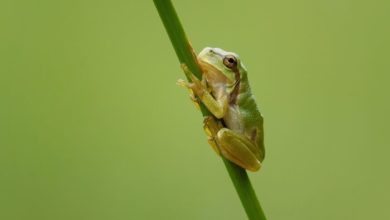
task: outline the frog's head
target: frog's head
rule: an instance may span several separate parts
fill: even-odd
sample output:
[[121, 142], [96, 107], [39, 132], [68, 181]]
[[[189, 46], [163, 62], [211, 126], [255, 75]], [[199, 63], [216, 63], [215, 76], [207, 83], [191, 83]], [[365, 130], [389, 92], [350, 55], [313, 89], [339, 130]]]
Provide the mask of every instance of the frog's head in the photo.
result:
[[234, 83], [240, 79], [244, 73], [246, 75], [246, 70], [240, 59], [238, 55], [232, 52], [228, 52], [223, 50], [219, 48], [214, 48], [206, 47], [199, 53], [198, 58], [199, 63], [204, 73], [209, 80], [214, 80], [219, 82]]

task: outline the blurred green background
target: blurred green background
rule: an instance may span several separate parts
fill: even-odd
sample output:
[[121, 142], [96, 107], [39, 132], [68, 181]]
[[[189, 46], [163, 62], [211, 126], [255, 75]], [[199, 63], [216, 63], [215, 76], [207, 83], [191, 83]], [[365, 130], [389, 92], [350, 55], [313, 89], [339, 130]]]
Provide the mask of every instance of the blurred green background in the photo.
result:
[[[54, 1], [0, 0], [0, 219], [8, 220], [149, 219], [246, 219], [245, 214], [223, 164], [206, 143], [200, 114], [189, 101], [187, 91], [175, 86], [175, 81], [184, 76], [152, 1], [87, 0]], [[324, 0], [320, 1], [173, 1], [196, 51], [206, 46], [219, 47], [239, 53], [248, 68], [253, 91], [265, 117], [267, 157], [261, 172], [249, 175], [269, 220], [336, 219], [389, 219], [390, 190], [389, 136], [390, 6], [389, 1]]]

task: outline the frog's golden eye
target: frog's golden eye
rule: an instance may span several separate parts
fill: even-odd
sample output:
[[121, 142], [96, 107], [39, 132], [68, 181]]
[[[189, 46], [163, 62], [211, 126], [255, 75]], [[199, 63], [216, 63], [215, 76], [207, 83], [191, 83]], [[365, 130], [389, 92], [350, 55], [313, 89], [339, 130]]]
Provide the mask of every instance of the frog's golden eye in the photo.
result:
[[235, 56], [231, 55], [226, 55], [223, 60], [223, 64], [230, 69], [235, 69], [237, 66], [237, 58]]

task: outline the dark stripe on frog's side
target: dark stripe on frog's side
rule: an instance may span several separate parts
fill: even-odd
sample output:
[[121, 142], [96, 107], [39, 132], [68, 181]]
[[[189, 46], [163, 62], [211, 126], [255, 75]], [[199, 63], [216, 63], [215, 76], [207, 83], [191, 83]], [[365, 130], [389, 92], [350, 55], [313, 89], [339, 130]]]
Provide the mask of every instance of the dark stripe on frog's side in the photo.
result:
[[235, 74], [235, 84], [233, 89], [231, 93], [230, 94], [230, 99], [229, 104], [232, 105], [236, 104], [237, 102], [237, 98], [240, 91], [241, 75], [237, 67], [233, 69], [233, 71]]

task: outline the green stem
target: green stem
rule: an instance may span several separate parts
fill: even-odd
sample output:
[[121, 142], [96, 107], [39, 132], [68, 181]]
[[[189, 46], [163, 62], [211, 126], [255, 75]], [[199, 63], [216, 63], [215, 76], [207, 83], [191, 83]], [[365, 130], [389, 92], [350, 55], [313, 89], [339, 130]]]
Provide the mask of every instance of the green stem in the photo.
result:
[[[196, 61], [196, 57], [188, 40], [174, 8], [170, 0], [153, 0], [156, 7], [177, 55], [179, 59], [180, 63], [185, 63], [191, 71], [199, 78], [201, 78], [201, 70]], [[232, 163], [223, 157], [223, 161], [230, 176], [246, 212], [247, 215], [250, 220], [266, 220], [265, 216], [251, 184], [248, 176], [245, 170]], [[211, 115], [205, 106], [201, 104], [201, 109], [203, 116]]]
[[248, 176], [246, 170], [245, 170], [226, 159], [223, 157], [223, 161], [237, 192], [243, 205], [249, 219], [252, 220], [267, 220], [261, 206], [257, 198]]

